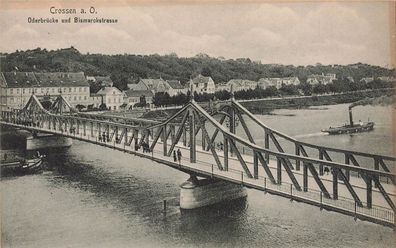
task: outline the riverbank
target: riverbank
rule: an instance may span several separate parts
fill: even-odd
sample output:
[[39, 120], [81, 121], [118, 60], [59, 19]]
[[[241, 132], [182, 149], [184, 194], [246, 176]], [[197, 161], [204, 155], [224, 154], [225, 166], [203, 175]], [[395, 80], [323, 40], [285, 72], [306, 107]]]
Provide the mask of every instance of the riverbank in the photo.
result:
[[339, 94], [325, 95], [321, 95], [305, 97], [286, 98], [268, 99], [262, 99], [254, 101], [241, 102], [241, 104], [254, 114], [271, 114], [272, 111], [276, 109], [299, 109], [308, 108], [314, 106], [333, 105], [337, 104], [350, 103], [358, 101], [367, 98], [372, 98], [385, 97], [388, 99], [381, 101], [385, 104], [392, 104], [395, 91], [391, 89], [379, 89], [381, 90], [360, 91], [354, 92], [350, 92]]
[[[316, 106], [331, 105], [355, 102], [367, 98], [373, 98], [386, 97], [380, 100], [382, 104], [389, 105], [393, 103], [393, 96], [395, 92], [393, 89], [377, 89], [379, 90], [362, 91], [350, 92], [337, 94], [309, 96], [300, 97], [271, 98], [252, 100], [244, 101], [240, 101], [241, 104], [254, 114], [269, 115], [275, 115], [271, 112], [276, 109], [318, 109], [312, 107]], [[150, 111], [142, 115], [142, 117], [155, 120], [160, 120], [172, 116], [177, 110], [158, 110]], [[209, 107], [209, 103], [199, 103], [206, 111]]]
[[[269, 115], [275, 115], [271, 112], [276, 109], [315, 109], [314, 106], [332, 105], [355, 102], [367, 98], [372, 98], [387, 97], [381, 100], [382, 104], [389, 105], [393, 103], [393, 96], [395, 92], [393, 89], [379, 89], [377, 90], [370, 90], [333, 94], [329, 95], [301, 96], [292, 97], [276, 98], [255, 99], [251, 100], [239, 101], [241, 104], [254, 114]], [[168, 118], [178, 111], [178, 109], [152, 110], [148, 111], [141, 109], [135, 109], [131, 111], [110, 112], [102, 112], [101, 115], [109, 115], [135, 118], [139, 117], [154, 120], [164, 120]], [[205, 109], [209, 110], [209, 103], [205, 102], [198, 103]], [[219, 106], [226, 103], [220, 102]]]

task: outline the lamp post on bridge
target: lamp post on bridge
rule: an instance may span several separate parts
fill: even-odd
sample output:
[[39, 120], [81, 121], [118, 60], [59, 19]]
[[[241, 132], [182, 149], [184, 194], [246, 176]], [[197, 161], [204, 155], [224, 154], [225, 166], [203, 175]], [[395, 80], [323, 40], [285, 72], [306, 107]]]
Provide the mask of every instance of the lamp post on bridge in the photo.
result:
[[[229, 123], [230, 128], [230, 132], [234, 134], [235, 134], [236, 130], [235, 115], [235, 110], [232, 108], [231, 107], [230, 114], [230, 125]], [[231, 97], [230, 95], [231, 103], [231, 105], [233, 101], [235, 101], [234, 91], [233, 84], [231, 84], [230, 91]], [[232, 157], [234, 154], [233, 148], [234, 147], [230, 146], [230, 153]], [[230, 138], [230, 142], [234, 142], [231, 140]], [[236, 144], [235, 145], [236, 147]]]
[[[196, 161], [196, 146], [195, 127], [195, 120], [194, 113], [193, 109], [189, 109], [189, 122], [190, 142], [190, 161], [191, 163], [195, 163]], [[194, 84], [191, 79], [190, 84], [190, 103], [194, 103], [195, 102], [194, 97]]]

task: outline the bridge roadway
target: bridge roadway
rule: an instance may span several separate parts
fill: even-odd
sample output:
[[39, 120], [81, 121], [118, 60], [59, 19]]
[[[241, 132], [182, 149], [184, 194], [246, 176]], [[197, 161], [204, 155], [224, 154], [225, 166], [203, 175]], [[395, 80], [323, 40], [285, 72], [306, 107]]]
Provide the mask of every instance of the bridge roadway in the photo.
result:
[[[320, 207], [320, 209], [324, 209], [341, 213], [365, 220], [388, 226], [395, 227], [395, 219], [394, 212], [388, 206], [383, 197], [377, 189], [373, 188], [372, 196], [377, 205], [373, 205], [371, 209], [357, 206], [344, 185], [340, 181], [339, 185], [338, 200], [329, 199], [324, 197], [319, 188], [312, 177], [310, 176], [308, 180], [309, 187], [307, 192], [296, 190], [283, 168], [282, 173], [282, 184], [273, 184], [267, 177], [263, 168], [259, 167], [259, 179], [249, 178], [241, 168], [240, 163], [236, 157], [229, 156], [229, 171], [223, 171], [219, 170], [211, 153], [203, 150], [197, 147], [197, 163], [191, 163], [188, 158], [189, 148], [184, 146], [180, 141], [177, 145], [175, 149], [180, 149], [184, 155], [180, 164], [173, 161], [173, 156], [164, 156], [161, 145], [157, 145], [151, 153], [143, 153], [141, 149], [135, 151], [133, 145], [129, 146], [122, 143], [118, 144], [115, 142], [99, 142], [97, 137], [89, 136], [90, 131], [89, 127], [84, 137], [82, 127], [80, 127], [79, 134], [58, 130], [49, 129], [45, 127], [34, 127], [8, 123], [0, 120], [0, 124], [3, 124], [33, 131], [56, 134], [126, 152], [143, 157], [174, 168], [184, 172], [204, 177], [210, 177], [219, 179], [234, 183], [241, 184], [247, 187], [288, 198], [294, 201], [302, 202]], [[366, 189], [366, 185], [356, 178], [351, 177], [350, 182], [353, 186], [360, 199], [365, 199]], [[331, 179], [332, 175], [330, 174], [321, 176], [323, 182], [327, 189], [331, 189], [332, 185]], [[248, 155], [242, 155], [251, 171], [253, 170], [253, 157]], [[395, 187], [392, 183], [388, 184], [384, 183], [383, 186], [387, 192], [395, 192]], [[276, 161], [270, 159], [269, 164], [272, 173], [276, 175]], [[295, 171], [294, 173], [299, 183], [302, 184], [303, 177], [301, 172]], [[95, 135], [99, 130], [93, 129]], [[389, 194], [394, 198], [395, 194]], [[160, 140], [156, 143], [162, 143]], [[224, 157], [219, 155], [221, 159]]]

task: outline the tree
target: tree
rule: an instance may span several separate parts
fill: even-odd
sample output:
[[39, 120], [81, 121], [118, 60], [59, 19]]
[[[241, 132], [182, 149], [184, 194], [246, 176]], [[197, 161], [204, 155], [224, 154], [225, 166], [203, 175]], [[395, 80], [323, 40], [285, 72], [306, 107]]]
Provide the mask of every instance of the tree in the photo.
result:
[[86, 106], [81, 104], [77, 104], [76, 107], [78, 110], [79, 111], [81, 111], [86, 108]]
[[167, 105], [171, 104], [170, 97], [170, 95], [166, 92], [156, 92], [153, 98], [153, 104], [158, 107], [159, 106]]
[[52, 102], [48, 100], [43, 100], [45, 101], [40, 102], [44, 109], [49, 110], [51, 108], [52, 104]]
[[212, 75], [212, 72], [210, 68], [208, 67], [204, 67], [201, 72], [201, 73], [203, 76], [207, 76], [208, 77]]
[[99, 106], [99, 110], [108, 110], [108, 109], [105, 103], [103, 103]]
[[329, 91], [327, 85], [325, 85], [321, 83], [314, 85], [313, 88], [313, 93], [320, 94], [327, 93]]
[[263, 93], [264, 93], [262, 97], [273, 96], [277, 96], [279, 93], [278, 89], [274, 86], [270, 86], [266, 88]]
[[301, 90], [305, 96], [313, 95], [312, 94], [312, 90], [313, 88], [311, 84], [304, 82], [303, 83], [299, 83], [301, 84], [297, 87], [300, 89], [301, 89]]
[[231, 95], [230, 92], [229, 92], [225, 90], [221, 90], [223, 91], [219, 91], [215, 92], [215, 97], [220, 100], [227, 100], [229, 99]]
[[146, 98], [143, 94], [142, 96], [140, 96], [139, 102], [142, 106], [146, 106]]
[[282, 87], [279, 89], [282, 94], [287, 95], [299, 95], [299, 93], [298, 89], [296, 85], [290, 85], [282, 84]]

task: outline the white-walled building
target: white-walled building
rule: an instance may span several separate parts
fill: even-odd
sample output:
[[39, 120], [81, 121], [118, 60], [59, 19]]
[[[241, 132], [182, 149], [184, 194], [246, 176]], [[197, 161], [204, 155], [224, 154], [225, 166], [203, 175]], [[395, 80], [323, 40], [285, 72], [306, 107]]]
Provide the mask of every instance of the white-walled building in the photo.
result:
[[153, 94], [151, 91], [147, 90], [140, 90], [142, 91], [137, 90], [133, 90], [129, 89], [131, 90], [124, 91], [124, 102], [126, 105], [126, 109], [128, 109], [133, 108], [135, 104], [139, 103], [144, 96], [146, 103], [147, 104], [151, 105], [153, 100], [154, 95]]
[[180, 81], [176, 80], [166, 80], [170, 88], [169, 87], [168, 91], [167, 91], [170, 96], [174, 96], [180, 94], [186, 94], [188, 90], [181, 85]]
[[230, 91], [231, 89], [231, 85], [234, 92], [245, 90], [249, 90], [249, 89], [253, 90], [257, 87], [258, 83], [254, 81], [242, 79], [232, 79], [228, 81], [227, 85]]
[[186, 88], [188, 91], [190, 86], [189, 86], [191, 82], [194, 84], [194, 92], [200, 93], [204, 93], [213, 94], [215, 91], [215, 85], [213, 79], [210, 77], [206, 77], [199, 74], [198, 76], [193, 79], [192, 79], [186, 84]]
[[299, 81], [298, 77], [285, 77], [283, 78], [263, 78], [259, 79], [258, 84], [258, 86], [262, 88], [263, 89], [265, 89], [271, 86], [273, 86], [279, 89], [281, 88], [283, 84], [286, 85], [299, 85], [300, 83], [300, 79]]
[[228, 83], [219, 83], [221, 84], [217, 84], [215, 90], [216, 92], [221, 91], [231, 91], [230, 86]]
[[119, 90], [118, 88], [114, 87], [104, 87], [95, 94], [101, 96], [102, 96], [102, 100], [103, 102], [109, 110], [119, 110], [121, 105], [124, 103], [124, 93]]
[[19, 109], [24, 107], [32, 94], [34, 94], [39, 97], [53, 97], [61, 94], [72, 106], [81, 105], [87, 106], [90, 102], [89, 84], [88, 83], [83, 72], [79, 72], [75, 73], [67, 72], [41, 73], [33, 72], [2, 72], [0, 75], [0, 101], [2, 110]]
[[328, 73], [325, 76], [322, 72], [322, 75], [314, 75], [316, 74], [309, 75], [306, 81], [308, 83], [313, 85], [318, 84], [323, 84], [325, 85], [331, 83], [337, 79], [336, 76], [336, 74]]

